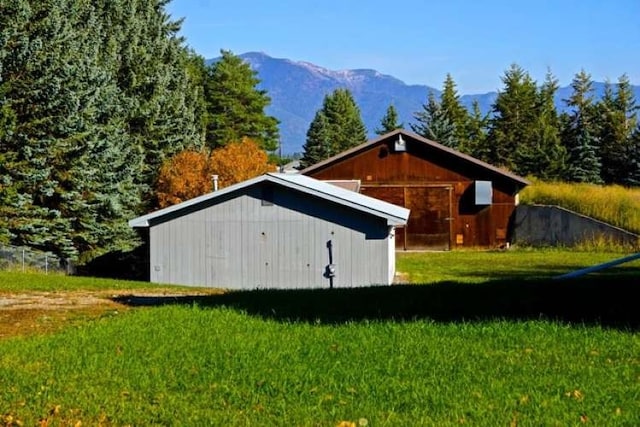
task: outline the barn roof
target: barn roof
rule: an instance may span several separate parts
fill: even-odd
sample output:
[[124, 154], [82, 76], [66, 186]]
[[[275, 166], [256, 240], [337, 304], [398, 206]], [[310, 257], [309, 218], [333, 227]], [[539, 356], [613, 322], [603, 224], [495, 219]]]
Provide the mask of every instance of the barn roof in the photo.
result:
[[405, 225], [409, 215], [409, 210], [341, 187], [306, 176], [297, 174], [269, 173], [225, 188], [139, 217], [129, 221], [129, 226], [134, 228], [149, 227], [153, 220], [191, 208], [199, 204], [213, 200], [245, 188], [264, 182], [268, 182], [336, 203], [358, 211], [385, 219], [388, 225]]
[[374, 139], [368, 141], [308, 167], [300, 171], [300, 174], [307, 174], [338, 162], [353, 155], [363, 151], [375, 145], [384, 140], [386, 140], [400, 134], [425, 145], [435, 149], [449, 154], [455, 157], [490, 171], [513, 181], [523, 187], [531, 184], [527, 180], [517, 175], [501, 169], [468, 155], [421, 136], [415, 133], [402, 129], [397, 129]]

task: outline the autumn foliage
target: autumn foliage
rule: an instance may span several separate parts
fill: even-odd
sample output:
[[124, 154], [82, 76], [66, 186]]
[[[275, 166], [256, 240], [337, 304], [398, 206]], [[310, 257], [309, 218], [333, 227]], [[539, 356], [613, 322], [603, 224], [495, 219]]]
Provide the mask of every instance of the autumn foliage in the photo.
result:
[[212, 151], [210, 155], [202, 151], [182, 151], [164, 163], [160, 171], [157, 183], [156, 194], [159, 208], [167, 207], [207, 193], [213, 190], [212, 174], [218, 175], [219, 188], [223, 188], [231, 185], [275, 170], [274, 166], [269, 164], [266, 152], [261, 149], [256, 142], [248, 138], [244, 138], [239, 142], [231, 143], [221, 148]]
[[256, 142], [248, 138], [243, 138], [241, 142], [231, 143], [223, 147], [213, 151], [209, 160], [209, 169], [211, 173], [219, 175], [219, 188], [227, 187], [231, 185], [263, 174], [269, 172], [275, 171], [275, 166], [269, 163], [267, 153], [259, 147]]
[[162, 165], [157, 183], [156, 192], [159, 207], [167, 207], [206, 193], [211, 191], [212, 185], [208, 170], [208, 156], [206, 152], [198, 151], [183, 151], [176, 154]]

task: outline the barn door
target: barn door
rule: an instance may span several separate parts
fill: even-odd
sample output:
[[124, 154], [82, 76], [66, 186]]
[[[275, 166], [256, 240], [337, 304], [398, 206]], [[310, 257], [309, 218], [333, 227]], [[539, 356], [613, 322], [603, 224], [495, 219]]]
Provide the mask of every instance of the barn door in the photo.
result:
[[407, 225], [401, 228], [397, 228], [395, 237], [396, 249], [401, 250], [450, 250], [451, 210], [451, 187], [421, 187], [387, 186], [373, 187], [362, 187], [362, 193], [372, 197], [411, 209]]
[[405, 207], [411, 210], [406, 230], [406, 249], [415, 250], [450, 250], [451, 211], [450, 207], [451, 199], [451, 189], [447, 187], [404, 187]]

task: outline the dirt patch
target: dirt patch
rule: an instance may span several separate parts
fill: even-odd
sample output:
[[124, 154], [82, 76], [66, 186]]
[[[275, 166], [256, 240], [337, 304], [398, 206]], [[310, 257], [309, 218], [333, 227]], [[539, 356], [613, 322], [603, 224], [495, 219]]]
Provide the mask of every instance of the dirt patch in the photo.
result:
[[176, 290], [172, 289], [159, 291], [155, 290], [112, 290], [89, 291], [0, 293], [0, 339], [17, 336], [47, 333], [53, 332], [71, 324], [98, 318], [105, 315], [130, 310], [132, 307], [116, 302], [123, 299], [127, 296], [144, 297], [151, 297], [190, 296], [220, 294], [220, 290]]

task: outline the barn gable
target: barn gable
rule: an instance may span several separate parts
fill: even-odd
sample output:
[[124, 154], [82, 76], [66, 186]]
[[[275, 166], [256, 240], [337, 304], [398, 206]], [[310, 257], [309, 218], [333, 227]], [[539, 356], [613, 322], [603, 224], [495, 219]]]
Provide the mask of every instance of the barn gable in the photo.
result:
[[508, 243], [508, 225], [517, 201], [517, 193], [528, 184], [527, 180], [516, 175], [405, 130], [395, 130], [305, 169], [300, 173], [322, 180], [360, 180], [362, 193], [411, 209], [412, 214], [406, 228], [398, 233], [396, 241], [399, 249], [447, 249], [466, 246], [496, 246]]

